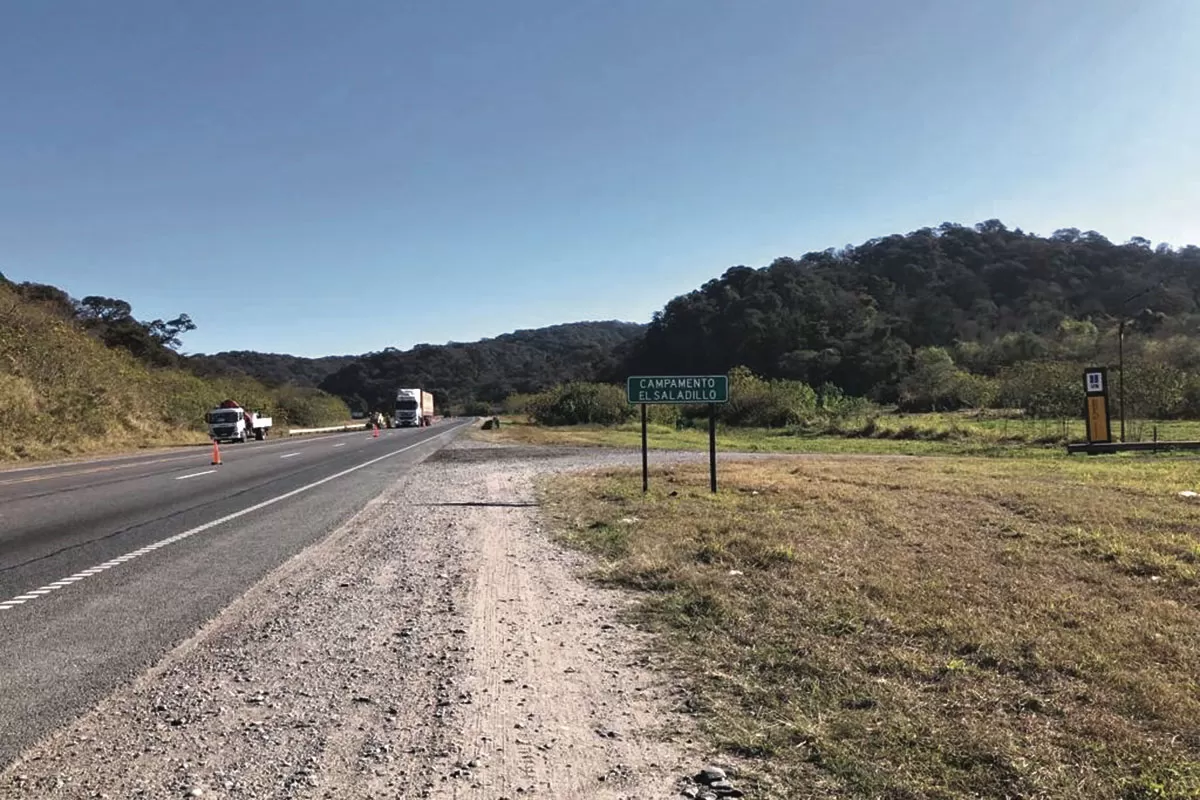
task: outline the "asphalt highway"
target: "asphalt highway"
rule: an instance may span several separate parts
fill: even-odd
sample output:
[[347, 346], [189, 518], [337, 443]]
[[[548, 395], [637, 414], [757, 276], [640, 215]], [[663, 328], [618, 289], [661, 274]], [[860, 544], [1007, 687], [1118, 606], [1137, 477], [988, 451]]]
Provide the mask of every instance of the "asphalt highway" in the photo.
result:
[[45, 734], [94, 705], [97, 700], [144, 670], [280, 563], [340, 525], [386, 487], [455, 437], [464, 424], [448, 421], [425, 429], [381, 430], [378, 438], [363, 432], [221, 446], [221, 465], [213, 466], [209, 448], [0, 472], [0, 769]]

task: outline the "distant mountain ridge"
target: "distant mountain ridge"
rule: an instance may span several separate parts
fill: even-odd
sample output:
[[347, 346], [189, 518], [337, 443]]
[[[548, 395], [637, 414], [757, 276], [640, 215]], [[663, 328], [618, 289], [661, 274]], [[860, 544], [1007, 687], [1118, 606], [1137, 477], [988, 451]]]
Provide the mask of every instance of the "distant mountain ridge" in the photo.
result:
[[238, 374], [252, 377], [270, 386], [290, 384], [302, 387], [316, 387], [328, 376], [359, 358], [355, 355], [330, 356], [310, 358], [285, 354], [250, 351], [224, 351], [213, 354], [199, 354], [186, 356], [186, 364], [191, 371], [202, 376], [212, 376]]
[[365, 355], [345, 365], [319, 383], [319, 388], [343, 398], [355, 408], [388, 408], [398, 386], [422, 387], [431, 390], [442, 406], [475, 400], [498, 402], [514, 392], [535, 392], [569, 380], [593, 379], [616, 369], [633, 343], [644, 333], [646, 325], [621, 321], [586, 321], [518, 331], [469, 343], [452, 342], [444, 345], [421, 344], [404, 351], [391, 348]]
[[[712, 374], [744, 366], [760, 377], [791, 379], [913, 409], [974, 406], [997, 394], [1001, 375], [1021, 365], [1054, 362], [1074, 369], [1081, 363], [1112, 363], [1118, 332], [1123, 331], [1124, 353], [1169, 370], [1174, 385], [1196, 374], [1196, 407], [1200, 409], [1200, 247], [1156, 245], [1138, 236], [1118, 245], [1096, 232], [1067, 228], [1042, 237], [989, 220], [970, 227], [952, 223], [869, 240], [859, 245], [779, 258], [764, 267], [735, 266], [695, 290], [670, 300], [648, 325], [618, 321], [587, 321], [520, 330], [481, 340], [315, 358], [243, 351], [181, 357], [178, 338], [194, 327], [186, 314], [170, 320], [138, 321], [125, 301], [103, 297], [71, 298], [57, 287], [1, 281], [24, 299], [49, 307], [110, 347], [123, 350], [150, 366], [178, 366], [205, 377], [245, 376], [275, 387], [320, 388], [361, 410], [389, 408], [397, 386], [418, 386], [433, 391], [442, 405], [500, 401], [510, 394], [535, 392], [569, 380], [621, 381], [628, 374]], [[1159, 406], [1183, 408], [1175, 393]], [[931, 375], [941, 376], [939, 388], [931, 389]]]

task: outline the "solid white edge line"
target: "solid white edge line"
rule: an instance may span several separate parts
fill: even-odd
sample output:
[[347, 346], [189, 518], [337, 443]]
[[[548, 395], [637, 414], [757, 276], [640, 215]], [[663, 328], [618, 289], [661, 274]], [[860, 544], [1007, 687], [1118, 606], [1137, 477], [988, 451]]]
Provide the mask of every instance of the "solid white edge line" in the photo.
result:
[[14, 607], [39, 598], [65, 586], [95, 575], [163, 547], [190, 537], [232, 520], [303, 493], [326, 483], [407, 451], [434, 441], [469, 424], [463, 423], [436, 435], [367, 461], [254, 505], [183, 532], [163, 539], [91, 568], [0, 603], [0, 610], [10, 610]]
[[182, 480], [214, 473], [217, 471], [214, 469], [204, 471], [195, 473], [176, 477], [175, 480]]

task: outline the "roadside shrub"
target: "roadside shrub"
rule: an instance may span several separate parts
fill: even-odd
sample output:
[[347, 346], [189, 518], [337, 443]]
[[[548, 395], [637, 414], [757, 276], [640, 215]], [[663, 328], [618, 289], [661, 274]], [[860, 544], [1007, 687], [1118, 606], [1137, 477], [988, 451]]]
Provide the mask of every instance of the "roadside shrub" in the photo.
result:
[[[684, 407], [676, 405], [649, 405], [647, 411], [648, 423], [677, 427], [684, 416]], [[640, 414], [636, 406], [634, 406], [634, 415]], [[707, 407], [704, 407], [704, 414], [707, 414]]]
[[960, 408], [982, 409], [994, 406], [999, 394], [999, 384], [997, 380], [985, 376], [972, 374], [965, 372], [959, 372], [956, 377], [954, 385], [954, 394]]
[[810, 386], [802, 382], [789, 380], [765, 380], [755, 375], [746, 367], [738, 367], [730, 372], [730, 402], [721, 406], [718, 413], [721, 421], [732, 426], [775, 428], [808, 423], [818, 415], [817, 392]]
[[505, 400], [503, 405], [505, 413], [512, 415], [529, 415], [538, 395], [526, 393], [515, 393], [508, 396]]
[[[1141, 362], [1133, 364], [1126, 358], [1125, 390], [1127, 406], [1127, 416], [1151, 419], [1173, 419], [1184, 415], [1187, 405], [1189, 376], [1181, 370], [1163, 363], [1153, 362]], [[1110, 396], [1119, 410], [1119, 399], [1114, 385], [1110, 390]]]
[[536, 424], [555, 426], [583, 424], [595, 424], [608, 425], [626, 422], [634, 416], [634, 409], [627, 401], [624, 389], [614, 385], [580, 382], [574, 382], [559, 386], [537, 395], [529, 405], [529, 415]]
[[295, 427], [320, 427], [340, 424], [350, 419], [350, 409], [343, 400], [319, 390], [288, 386], [275, 391], [275, 405], [278, 409], [281, 418], [275, 420], [275, 425], [284, 424]]
[[494, 412], [492, 405], [486, 402], [476, 400], [467, 402], [463, 404], [460, 410], [460, 416], [469, 417], [485, 417], [492, 416]]
[[1000, 407], [1021, 409], [1030, 417], [1051, 418], [1075, 417], [1082, 414], [1085, 396], [1082, 383], [1083, 365], [1067, 362], [1026, 362], [1007, 367], [999, 372], [997, 402]]
[[873, 413], [878, 409], [868, 398], [846, 395], [841, 388], [833, 384], [825, 384], [817, 391], [818, 399], [817, 407], [820, 414], [828, 419], [842, 419], [852, 417], [859, 417]]

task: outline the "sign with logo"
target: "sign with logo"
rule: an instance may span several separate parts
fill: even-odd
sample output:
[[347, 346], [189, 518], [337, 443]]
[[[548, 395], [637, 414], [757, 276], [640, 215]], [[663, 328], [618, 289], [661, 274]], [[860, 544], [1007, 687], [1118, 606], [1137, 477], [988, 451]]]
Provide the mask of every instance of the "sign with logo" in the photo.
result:
[[1108, 443], [1112, 442], [1106, 368], [1099, 367], [1086, 369], [1084, 373], [1085, 395], [1085, 421], [1089, 443]]
[[728, 375], [710, 375], [708, 376], [636, 376], [627, 378], [627, 399], [630, 404], [688, 404], [727, 403], [729, 394], [728, 387]]

